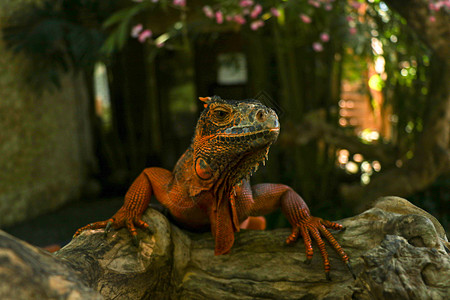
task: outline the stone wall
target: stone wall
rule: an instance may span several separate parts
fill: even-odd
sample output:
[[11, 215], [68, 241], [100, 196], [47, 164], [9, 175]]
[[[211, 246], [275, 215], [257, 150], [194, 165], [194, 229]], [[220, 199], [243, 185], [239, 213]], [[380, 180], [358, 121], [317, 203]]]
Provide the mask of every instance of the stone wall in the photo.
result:
[[[61, 89], [52, 93], [46, 92], [39, 94], [24, 80], [26, 72], [30, 72], [27, 58], [23, 55], [13, 54], [5, 48], [0, 35], [0, 227], [12, 224], [54, 209], [66, 202], [79, 196], [81, 187], [86, 177], [86, 161], [89, 156], [90, 142], [87, 132], [87, 95], [85, 86], [79, 76], [67, 75], [62, 78]], [[6, 14], [11, 12], [11, 5], [16, 9], [33, 1], [8, 1], [0, 3], [0, 27], [5, 26]]]

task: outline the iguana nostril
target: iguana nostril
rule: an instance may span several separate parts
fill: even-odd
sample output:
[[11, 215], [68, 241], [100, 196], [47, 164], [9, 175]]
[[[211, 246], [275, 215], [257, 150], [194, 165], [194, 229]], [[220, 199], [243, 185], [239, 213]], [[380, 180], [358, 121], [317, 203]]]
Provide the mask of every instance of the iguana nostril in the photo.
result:
[[267, 114], [265, 110], [261, 109], [258, 111], [257, 111], [256, 115], [256, 119], [260, 122], [264, 122], [267, 118]]

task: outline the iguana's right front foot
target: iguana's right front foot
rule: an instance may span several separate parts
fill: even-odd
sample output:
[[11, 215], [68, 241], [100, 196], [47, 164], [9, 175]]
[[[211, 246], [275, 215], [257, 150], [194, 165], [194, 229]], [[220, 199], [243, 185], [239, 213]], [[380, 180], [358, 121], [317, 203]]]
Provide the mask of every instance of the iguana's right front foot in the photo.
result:
[[122, 207], [113, 217], [107, 220], [91, 223], [85, 226], [78, 229], [73, 236], [74, 238], [82, 232], [86, 230], [93, 229], [105, 228], [105, 237], [112, 227], [116, 230], [126, 226], [133, 239], [133, 242], [137, 247], [139, 243], [137, 236], [137, 232], [136, 227], [146, 230], [150, 231], [149, 226], [146, 222], [141, 219], [141, 215], [137, 215], [134, 211]]

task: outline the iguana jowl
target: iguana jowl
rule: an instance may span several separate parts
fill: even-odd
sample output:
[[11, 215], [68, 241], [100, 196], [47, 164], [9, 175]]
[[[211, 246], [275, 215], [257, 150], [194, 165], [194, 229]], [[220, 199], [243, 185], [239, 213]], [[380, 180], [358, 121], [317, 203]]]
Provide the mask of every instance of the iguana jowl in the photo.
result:
[[295, 242], [300, 234], [303, 237], [306, 249], [307, 262], [311, 260], [313, 255], [312, 240], [317, 243], [324, 262], [325, 272], [329, 280], [330, 263], [321, 234], [328, 240], [350, 269], [349, 258], [327, 228], [342, 229], [342, 225], [311, 216], [308, 207], [300, 196], [288, 186], [280, 184], [259, 184], [250, 186], [249, 177], [258, 167], [261, 162], [265, 163], [271, 144], [277, 139], [280, 128], [277, 115], [274, 111], [255, 100], [234, 101], [213, 97], [200, 98], [204, 103], [204, 109], [198, 121], [191, 145], [181, 157], [172, 172], [161, 168], [154, 167], [145, 169], [132, 184], [125, 196], [124, 204], [113, 217], [107, 220], [89, 224], [77, 230], [74, 236], [78, 235], [84, 230], [89, 229], [106, 228], [106, 232], [112, 227], [117, 229], [125, 226], [137, 242], [137, 228], [148, 229], [149, 225], [140, 219], [148, 205], [152, 194], [168, 209], [176, 221], [192, 229], [199, 229], [209, 225], [215, 240], [215, 255], [228, 254], [234, 242], [234, 232], [239, 231], [239, 225], [250, 216], [260, 216], [271, 212], [280, 207], [292, 226], [292, 234], [285, 240], [289, 244]]

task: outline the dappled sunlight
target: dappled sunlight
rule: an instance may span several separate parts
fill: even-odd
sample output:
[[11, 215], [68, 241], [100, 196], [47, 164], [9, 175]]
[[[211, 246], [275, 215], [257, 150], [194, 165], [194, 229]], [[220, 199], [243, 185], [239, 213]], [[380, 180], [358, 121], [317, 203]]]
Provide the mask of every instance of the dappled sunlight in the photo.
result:
[[370, 161], [365, 160], [363, 155], [359, 153], [356, 153], [351, 156], [350, 152], [346, 149], [340, 149], [337, 153], [337, 161], [340, 168], [344, 170], [349, 174], [360, 174], [360, 180], [362, 185], [366, 185], [370, 183], [371, 177], [375, 172], [381, 172], [381, 166], [380, 162], [376, 160]]
[[107, 72], [106, 66], [102, 63], [96, 63], [94, 70], [94, 76], [95, 102], [95, 110], [96, 114], [101, 120], [103, 125], [106, 130], [110, 130], [112, 125], [111, 105], [110, 94]]

